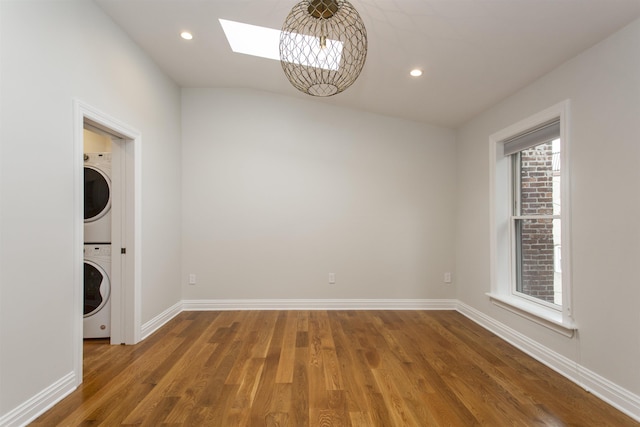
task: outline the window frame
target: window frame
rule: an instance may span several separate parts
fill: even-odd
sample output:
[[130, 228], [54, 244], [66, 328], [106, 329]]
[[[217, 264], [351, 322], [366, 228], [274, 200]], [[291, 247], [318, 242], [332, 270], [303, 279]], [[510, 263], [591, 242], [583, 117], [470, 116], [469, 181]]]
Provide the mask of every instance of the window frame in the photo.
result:
[[[491, 301], [498, 306], [571, 338], [577, 328], [574, 321], [572, 311], [571, 248], [570, 199], [570, 145], [569, 124], [570, 100], [565, 100], [489, 136], [490, 150], [490, 273], [491, 289], [487, 294]], [[511, 156], [504, 156], [504, 143], [509, 139], [540, 126], [555, 119], [560, 119], [560, 149], [561, 235], [562, 307], [516, 292], [515, 273], [515, 222], [513, 212], [514, 195], [513, 190], [513, 161]]]

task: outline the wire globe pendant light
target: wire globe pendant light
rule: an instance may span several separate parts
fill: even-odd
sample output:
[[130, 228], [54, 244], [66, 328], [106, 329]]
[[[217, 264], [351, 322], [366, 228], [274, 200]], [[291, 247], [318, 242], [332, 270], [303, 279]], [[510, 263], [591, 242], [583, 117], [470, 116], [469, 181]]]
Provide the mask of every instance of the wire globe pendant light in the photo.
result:
[[280, 61], [285, 74], [293, 86], [304, 93], [314, 96], [325, 97], [334, 95], [343, 91], [353, 84], [359, 75], [365, 63], [367, 52], [367, 36], [364, 23], [355, 8], [347, 0], [303, 0], [294, 6], [283, 24], [279, 42]]

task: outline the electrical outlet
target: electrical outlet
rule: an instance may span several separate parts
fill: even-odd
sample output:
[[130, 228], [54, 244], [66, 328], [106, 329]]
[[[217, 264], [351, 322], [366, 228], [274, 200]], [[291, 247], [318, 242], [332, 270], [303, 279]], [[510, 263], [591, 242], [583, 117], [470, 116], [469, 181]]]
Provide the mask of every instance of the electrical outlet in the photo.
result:
[[336, 282], [336, 278], [335, 273], [329, 273], [328, 276], [328, 280], [329, 284], [335, 284]]
[[450, 272], [445, 272], [444, 275], [444, 282], [448, 284], [452, 283], [452, 277]]
[[196, 283], [196, 275], [192, 273], [190, 274], [189, 275], [189, 285], [195, 285]]

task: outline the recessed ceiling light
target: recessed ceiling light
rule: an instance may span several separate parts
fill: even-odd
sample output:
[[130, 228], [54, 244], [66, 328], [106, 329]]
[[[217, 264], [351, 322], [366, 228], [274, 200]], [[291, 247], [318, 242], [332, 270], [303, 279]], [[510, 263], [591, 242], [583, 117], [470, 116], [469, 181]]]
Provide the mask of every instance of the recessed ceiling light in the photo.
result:
[[410, 75], [413, 77], [418, 77], [422, 75], [423, 73], [423, 71], [419, 69], [414, 69], [410, 71]]
[[185, 40], [192, 40], [193, 38], [193, 34], [187, 31], [184, 31], [180, 33], [181, 38], [182, 38]]

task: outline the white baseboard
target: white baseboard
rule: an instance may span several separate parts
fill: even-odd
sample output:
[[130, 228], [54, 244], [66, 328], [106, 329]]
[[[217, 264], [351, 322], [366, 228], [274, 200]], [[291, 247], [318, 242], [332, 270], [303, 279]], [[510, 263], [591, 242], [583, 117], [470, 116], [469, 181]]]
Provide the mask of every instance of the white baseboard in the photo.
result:
[[237, 299], [235, 300], [186, 300], [182, 302], [184, 311], [208, 311], [241, 310], [456, 310], [457, 300], [427, 299]]
[[573, 381], [583, 386], [583, 388], [637, 421], [640, 422], [640, 396], [636, 395], [588, 369], [584, 367], [580, 366], [580, 382]]
[[25, 426], [57, 403], [76, 389], [76, 380], [74, 372], [70, 372], [28, 400], [1, 417], [0, 418], [0, 427], [16, 427]]
[[612, 406], [640, 422], [640, 397], [595, 373], [560, 354], [546, 347], [470, 306], [458, 301], [457, 311], [476, 323], [495, 334], [538, 361], [542, 363]]
[[144, 340], [167, 323], [181, 312], [183, 311], [183, 304], [181, 300], [179, 302], [170, 307], [152, 319], [141, 326], [141, 340]]
[[576, 363], [565, 357], [553, 351], [524, 335], [479, 311], [459, 301], [457, 311], [476, 323], [495, 334], [542, 363], [564, 376], [573, 375], [568, 378], [576, 377], [572, 374], [576, 371]]

